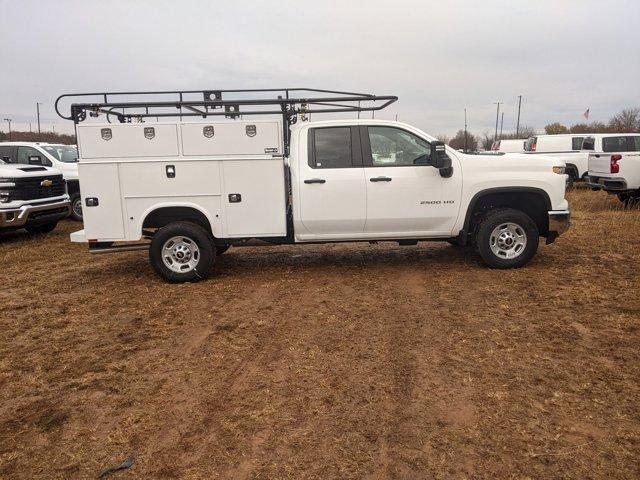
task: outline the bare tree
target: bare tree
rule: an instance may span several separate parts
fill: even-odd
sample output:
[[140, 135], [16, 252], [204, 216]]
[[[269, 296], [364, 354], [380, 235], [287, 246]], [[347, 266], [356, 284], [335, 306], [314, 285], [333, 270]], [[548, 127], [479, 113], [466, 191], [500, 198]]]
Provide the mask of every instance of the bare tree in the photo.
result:
[[610, 119], [609, 124], [609, 128], [611, 132], [626, 133], [640, 132], [640, 108], [636, 107], [623, 110]]
[[544, 127], [546, 134], [552, 135], [556, 134], [560, 134], [569, 133], [569, 129], [565, 126], [559, 123], [559, 122], [556, 122], [549, 124]]
[[535, 128], [527, 126], [521, 126], [519, 132], [517, 136], [515, 132], [511, 133], [506, 133], [502, 135], [502, 139], [526, 139], [530, 137], [535, 136], [536, 134]]
[[[465, 149], [465, 131], [461, 129], [456, 134], [448, 143], [451, 147], [458, 150], [461, 149]], [[478, 143], [478, 139], [474, 135], [467, 131], [466, 146], [467, 151], [473, 151], [477, 150]]]
[[570, 127], [570, 133], [605, 133], [609, 131], [609, 127], [601, 122], [595, 121], [588, 124], [584, 123], [575, 124]]

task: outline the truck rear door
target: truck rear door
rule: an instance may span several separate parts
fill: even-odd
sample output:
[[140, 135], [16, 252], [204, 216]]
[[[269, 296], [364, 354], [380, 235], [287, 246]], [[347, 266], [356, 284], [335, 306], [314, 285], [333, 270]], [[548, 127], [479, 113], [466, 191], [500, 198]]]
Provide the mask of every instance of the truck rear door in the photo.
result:
[[[366, 216], [366, 191], [358, 127], [350, 126], [309, 128], [307, 136], [307, 155], [298, 155], [299, 166], [297, 177], [299, 197], [299, 216], [304, 229], [310, 234], [309, 239], [320, 237], [347, 238], [355, 238], [363, 232]], [[305, 240], [305, 233], [296, 228], [296, 236]]]

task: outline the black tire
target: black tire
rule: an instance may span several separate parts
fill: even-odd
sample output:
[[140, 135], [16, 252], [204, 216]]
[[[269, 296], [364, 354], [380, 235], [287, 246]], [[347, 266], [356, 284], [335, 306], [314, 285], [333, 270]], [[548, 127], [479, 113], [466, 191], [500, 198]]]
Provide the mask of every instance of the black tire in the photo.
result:
[[58, 221], [54, 222], [38, 225], [34, 225], [24, 227], [29, 233], [34, 234], [44, 234], [49, 233], [56, 228]]
[[623, 203], [626, 208], [633, 208], [640, 205], [640, 192], [626, 192], [617, 194], [618, 199]]
[[83, 221], [82, 210], [82, 202], [80, 194], [77, 193], [72, 195], [70, 199], [71, 207], [71, 212], [69, 216], [72, 219], [76, 221]]
[[[156, 272], [163, 278], [171, 283], [190, 282], [195, 282], [207, 277], [211, 271], [215, 262], [215, 250], [211, 236], [205, 229], [195, 223], [181, 221], [169, 224], [159, 229], [153, 237], [149, 251], [150, 262]], [[165, 256], [169, 264], [175, 265], [173, 269], [168, 266], [163, 257], [163, 248], [172, 246], [170, 242], [174, 237], [181, 237], [183, 240], [173, 243], [174, 249], [185, 249], [191, 252], [188, 257], [180, 251]], [[185, 260], [189, 260], [189, 265], [182, 271], [175, 271], [184, 267]], [[183, 256], [181, 258], [177, 257], [181, 252]]]
[[221, 255], [227, 251], [231, 246], [232, 245], [216, 245], [215, 250], [216, 248], [216, 254], [217, 256]]
[[[522, 267], [527, 264], [536, 253], [539, 241], [539, 232], [536, 224], [527, 214], [518, 210], [505, 208], [491, 211], [486, 214], [480, 222], [476, 231], [476, 243], [478, 251], [482, 259], [489, 267], [503, 269]], [[500, 232], [499, 228], [505, 226], [504, 231], [496, 238], [496, 233]], [[524, 245], [520, 243], [521, 239], [518, 232], [524, 237]], [[505, 249], [501, 249], [500, 244], [506, 245]], [[507, 256], [511, 254], [516, 254], [511, 259]], [[504, 233], [505, 239], [499, 239]], [[503, 253], [494, 253], [495, 249]], [[516, 250], [520, 244], [521, 250]]]

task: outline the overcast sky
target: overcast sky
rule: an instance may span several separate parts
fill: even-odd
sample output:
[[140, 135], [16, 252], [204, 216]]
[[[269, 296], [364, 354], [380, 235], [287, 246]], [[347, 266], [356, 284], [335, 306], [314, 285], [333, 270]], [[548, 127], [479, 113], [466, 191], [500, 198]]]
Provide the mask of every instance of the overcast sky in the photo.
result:
[[0, 0], [0, 116], [13, 118], [14, 129], [27, 129], [30, 121], [35, 125], [36, 101], [40, 101], [43, 128], [72, 131], [72, 123], [57, 118], [52, 107], [56, 97], [62, 93], [109, 90], [210, 89], [302, 86], [399, 95], [400, 101], [377, 118], [394, 118], [411, 123], [431, 134], [452, 134], [463, 125], [463, 108], [467, 108], [469, 129], [477, 133], [494, 129], [496, 100], [504, 102], [504, 130], [515, 130], [518, 94], [523, 96], [521, 124], [540, 128], [554, 121], [577, 124], [589, 106], [592, 120], [605, 120], [624, 107], [640, 106], [640, 42], [637, 29], [640, 18], [640, 1], [539, 0], [523, 1], [427, 1], [423, 0], [351, 1], [177, 1], [54, 1]]

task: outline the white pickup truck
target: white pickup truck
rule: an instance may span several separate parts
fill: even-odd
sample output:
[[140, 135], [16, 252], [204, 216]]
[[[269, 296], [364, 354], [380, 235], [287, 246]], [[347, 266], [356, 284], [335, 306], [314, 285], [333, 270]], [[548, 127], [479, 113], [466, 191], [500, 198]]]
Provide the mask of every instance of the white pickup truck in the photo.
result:
[[[588, 161], [589, 165], [588, 180], [589, 185], [596, 190], [603, 189], [609, 193], [616, 194], [621, 201], [628, 205], [640, 203], [640, 133], [632, 134], [615, 134], [603, 135], [598, 139], [602, 153], [590, 152]], [[585, 139], [586, 143], [591, 139]]]
[[72, 207], [71, 216], [74, 220], [82, 221], [82, 213], [78, 175], [77, 159], [78, 155], [76, 145], [53, 144], [42, 142], [1, 142], [0, 147], [0, 158], [6, 163], [29, 165], [38, 165], [52, 167], [61, 172], [65, 180]]
[[[132, 101], [134, 93], [127, 93], [127, 102], [110, 98], [120, 94], [90, 94], [105, 100], [101, 103], [72, 103], [68, 117], [76, 122], [85, 229], [70, 235], [73, 242], [88, 242], [91, 253], [148, 248], [151, 264], [162, 277], [171, 282], [194, 281], [208, 276], [217, 256], [233, 245], [261, 244], [296, 244], [355, 241], [394, 241], [408, 246], [424, 240], [448, 241], [458, 246], [474, 245], [487, 265], [497, 268], [523, 267], [536, 253], [540, 235], [550, 243], [570, 226], [570, 211], [565, 195], [564, 163], [515, 153], [482, 158], [457, 152], [417, 128], [393, 121], [356, 119], [309, 122], [307, 116], [324, 113], [378, 111], [398, 98], [319, 90], [288, 89], [275, 98], [244, 98], [236, 91], [201, 91], [199, 100], [184, 100], [195, 92], [162, 92], [163, 98], [172, 93], [180, 96], [174, 101], [146, 99], [160, 92], [138, 94], [144, 100]], [[179, 121], [146, 123], [129, 121], [172, 116], [208, 117], [223, 114], [228, 121], [201, 123]], [[81, 123], [88, 115], [116, 116], [122, 123]], [[280, 121], [238, 121], [237, 116], [272, 115], [281, 112]], [[222, 100], [230, 92], [239, 94], [235, 100]], [[59, 102], [75, 95], [61, 96]]]
[[23, 228], [32, 233], [46, 233], [55, 229], [58, 221], [69, 215], [70, 211], [70, 204], [64, 179], [59, 171], [41, 166], [15, 165], [0, 163], [0, 231], [14, 230]]
[[573, 133], [575, 134], [539, 135], [531, 137], [525, 142], [524, 149], [528, 155], [539, 155], [555, 158], [566, 163], [566, 171], [570, 182], [584, 180], [588, 170], [588, 151], [584, 151], [582, 146], [583, 140], [587, 137], [598, 137], [598, 134]]

